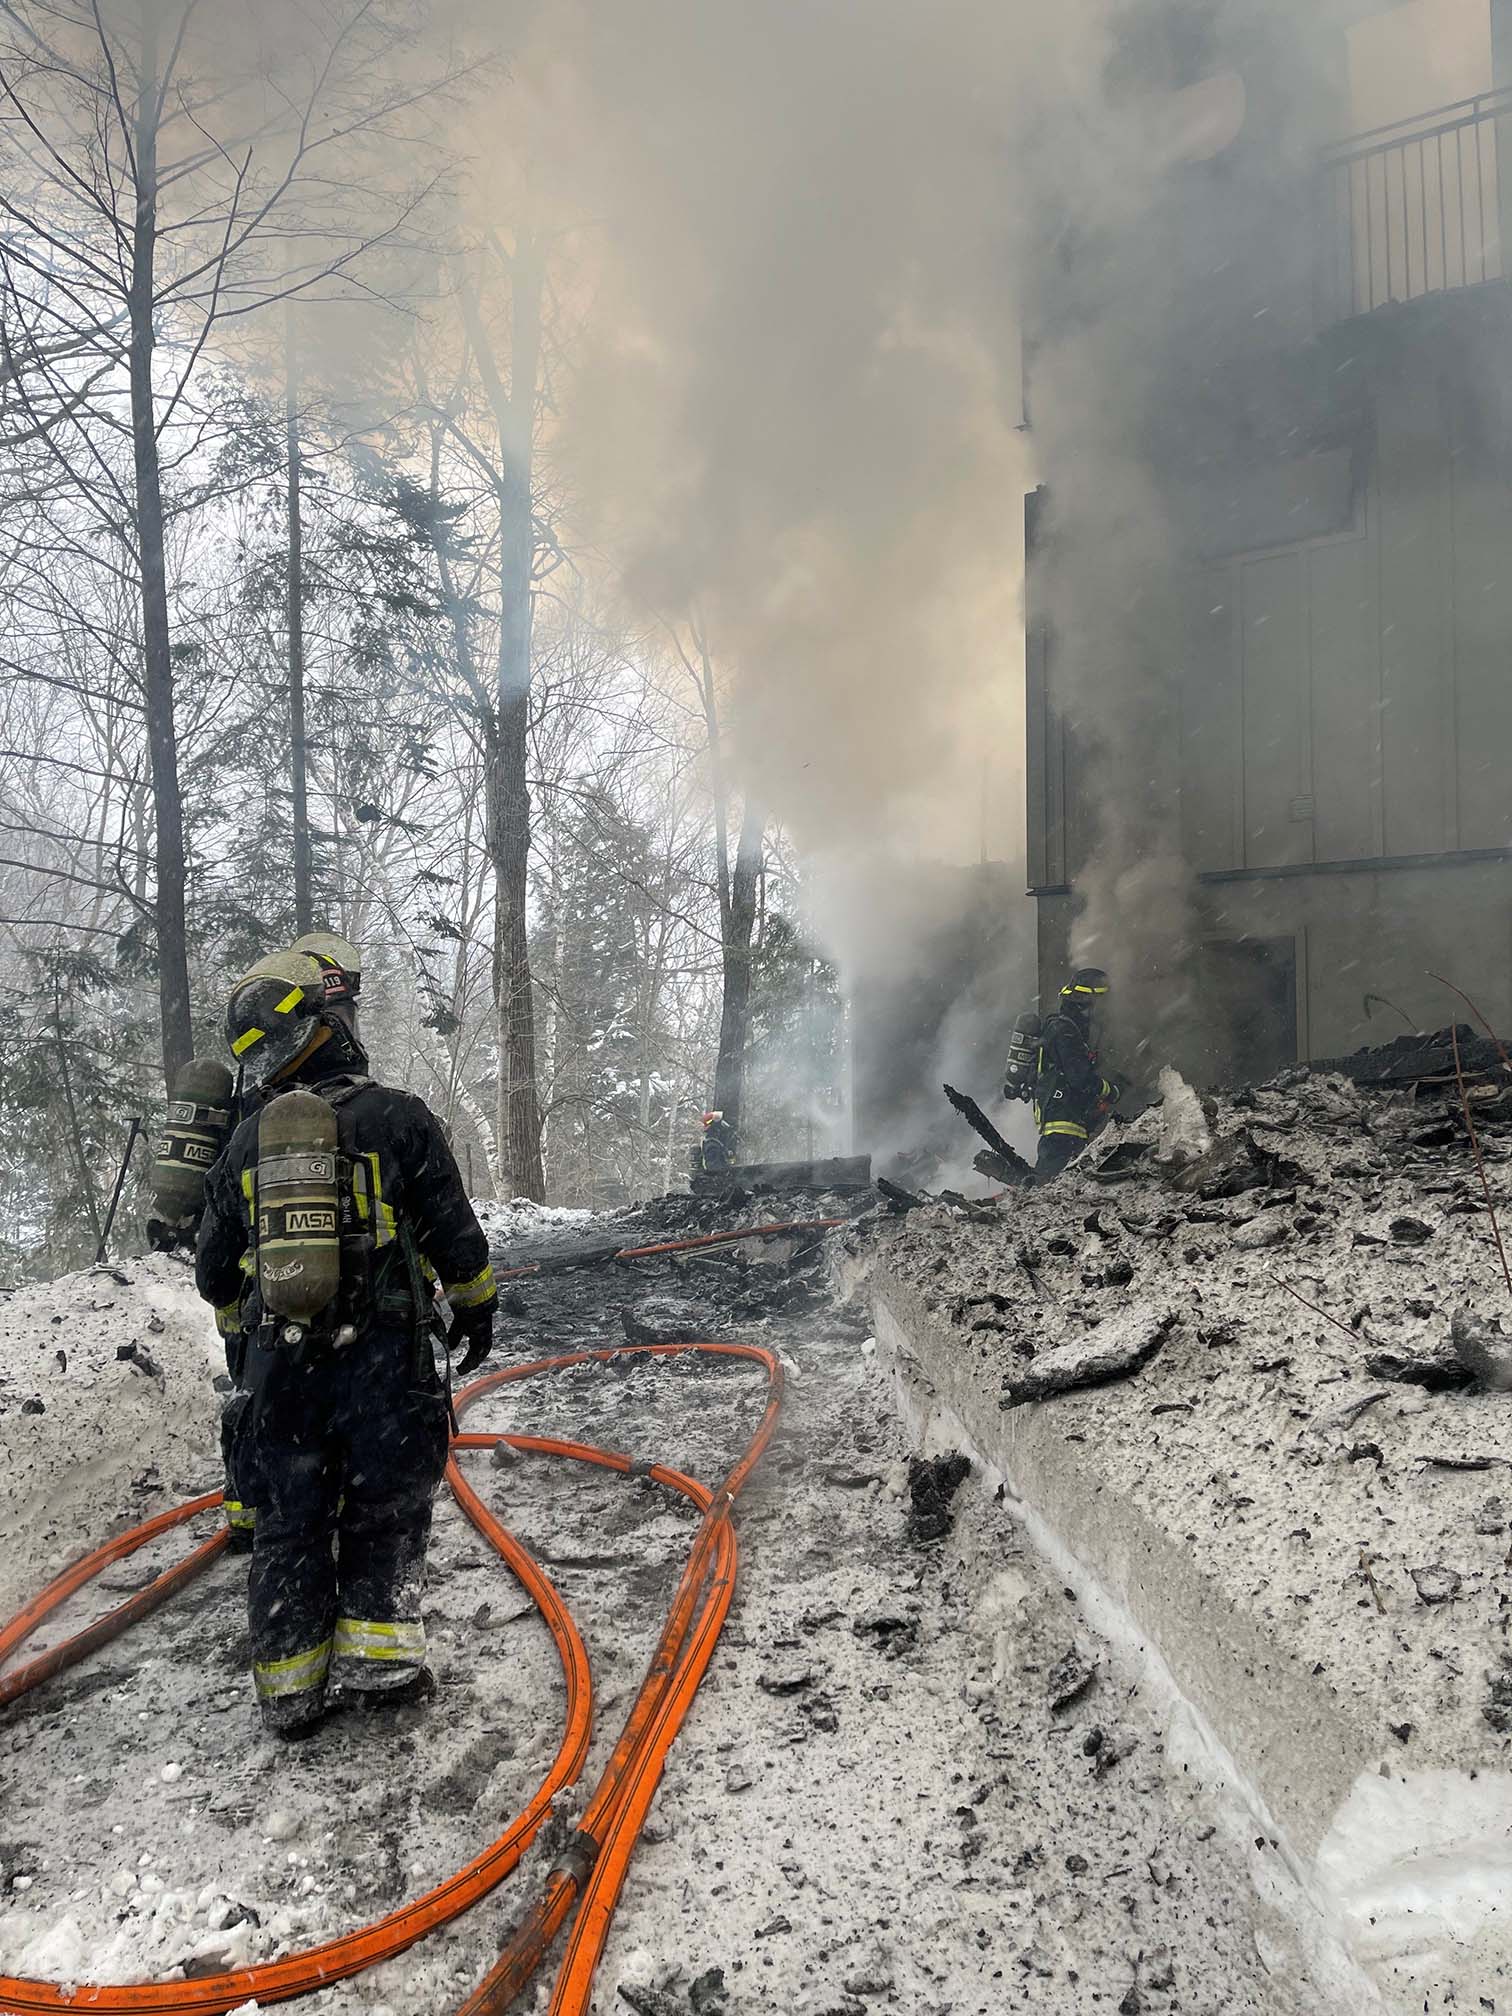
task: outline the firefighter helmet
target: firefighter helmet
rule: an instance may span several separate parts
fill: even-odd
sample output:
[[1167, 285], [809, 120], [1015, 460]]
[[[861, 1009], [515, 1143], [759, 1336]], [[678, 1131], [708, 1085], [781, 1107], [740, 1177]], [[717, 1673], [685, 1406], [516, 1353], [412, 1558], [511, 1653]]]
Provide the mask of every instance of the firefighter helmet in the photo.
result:
[[314, 957], [292, 951], [265, 956], [234, 985], [228, 1002], [226, 1024], [227, 1044], [254, 1084], [264, 1087], [300, 1064], [329, 1034], [321, 1016], [325, 1003], [322, 968]]
[[1071, 1018], [1080, 1028], [1091, 1051], [1095, 1054], [1100, 1047], [1104, 1005], [1111, 988], [1107, 972], [1097, 968], [1085, 968], [1075, 971], [1060, 992], [1060, 1011]]
[[705, 1111], [702, 1116], [702, 1125], [706, 1128], [715, 1123], [723, 1120], [723, 1111]]
[[1103, 969], [1085, 968], [1075, 972], [1061, 990], [1062, 1002], [1069, 1004], [1080, 998], [1091, 997], [1105, 997], [1110, 991], [1109, 976]]
[[298, 937], [290, 948], [291, 952], [313, 958], [321, 970], [326, 1001], [355, 1001], [360, 993], [362, 956], [357, 947], [338, 935], [327, 931], [313, 931]]

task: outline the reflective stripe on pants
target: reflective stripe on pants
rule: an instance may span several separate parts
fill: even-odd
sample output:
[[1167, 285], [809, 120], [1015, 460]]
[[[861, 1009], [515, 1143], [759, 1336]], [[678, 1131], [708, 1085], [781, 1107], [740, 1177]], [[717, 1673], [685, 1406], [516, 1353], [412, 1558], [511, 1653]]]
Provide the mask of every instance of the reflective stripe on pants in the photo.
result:
[[382, 1621], [339, 1617], [335, 1634], [332, 1678], [340, 1685], [356, 1691], [376, 1692], [405, 1685], [423, 1666], [426, 1647], [424, 1624], [419, 1621]]
[[253, 1673], [257, 1696], [260, 1701], [279, 1700], [296, 1695], [307, 1694], [324, 1687], [331, 1660], [333, 1640], [328, 1637], [316, 1646], [281, 1659], [254, 1662]]

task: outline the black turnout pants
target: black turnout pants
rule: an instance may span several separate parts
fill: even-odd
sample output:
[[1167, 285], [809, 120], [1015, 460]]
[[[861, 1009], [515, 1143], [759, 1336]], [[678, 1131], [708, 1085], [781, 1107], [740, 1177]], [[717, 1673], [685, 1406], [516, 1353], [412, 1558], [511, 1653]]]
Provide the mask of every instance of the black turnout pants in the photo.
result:
[[376, 1327], [342, 1350], [321, 1350], [302, 1362], [253, 1346], [246, 1375], [253, 1399], [236, 1424], [237, 1464], [242, 1474], [255, 1473], [257, 1502], [248, 1597], [254, 1683], [265, 1721], [277, 1728], [296, 1727], [320, 1715], [329, 1683], [370, 1695], [401, 1687], [420, 1672], [426, 1651], [421, 1609], [433, 1497], [444, 1468], [448, 1439], [448, 1408], [428, 1350], [408, 1328]]
[[1032, 1182], [1037, 1185], [1044, 1185], [1052, 1181], [1068, 1167], [1088, 1146], [1088, 1139], [1074, 1136], [1045, 1134], [1040, 1137]]

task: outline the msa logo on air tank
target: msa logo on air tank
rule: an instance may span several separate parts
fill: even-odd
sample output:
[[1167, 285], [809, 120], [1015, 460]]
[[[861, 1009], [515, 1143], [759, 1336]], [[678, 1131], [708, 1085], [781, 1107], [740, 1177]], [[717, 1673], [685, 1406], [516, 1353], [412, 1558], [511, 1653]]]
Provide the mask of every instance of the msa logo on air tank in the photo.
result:
[[190, 1140], [185, 1142], [182, 1152], [182, 1160], [202, 1164], [208, 1167], [216, 1161], [218, 1154], [218, 1148], [212, 1145]]
[[337, 1213], [329, 1207], [311, 1208], [290, 1207], [285, 1210], [284, 1229], [286, 1235], [305, 1234], [332, 1237], [337, 1232]]
[[316, 1093], [298, 1087], [281, 1094], [261, 1110], [258, 1122], [258, 1166], [256, 1189], [259, 1220], [258, 1279], [266, 1309], [298, 1326], [309, 1323], [332, 1303], [340, 1289], [340, 1242], [337, 1113]]

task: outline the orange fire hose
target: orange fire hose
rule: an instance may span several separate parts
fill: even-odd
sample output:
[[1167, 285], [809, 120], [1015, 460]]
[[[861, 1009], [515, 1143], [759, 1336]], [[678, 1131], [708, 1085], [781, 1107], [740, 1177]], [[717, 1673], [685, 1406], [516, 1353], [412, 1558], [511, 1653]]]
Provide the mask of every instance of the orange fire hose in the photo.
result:
[[[628, 1863], [673, 1740], [708, 1666], [733, 1595], [737, 1554], [729, 1511], [774, 1433], [781, 1402], [782, 1368], [770, 1354], [737, 1344], [695, 1347], [713, 1354], [753, 1358], [767, 1366], [769, 1400], [762, 1420], [734, 1469], [716, 1494], [657, 1468], [647, 1474], [682, 1490], [705, 1508], [705, 1519], [690, 1554], [644, 1682], [620, 1738], [580, 1822], [577, 1837], [587, 1854], [575, 1861], [565, 1858], [550, 1872], [545, 1891], [484, 1980], [463, 2005], [458, 2016], [503, 2016], [529, 1983], [591, 1871], [586, 1897], [551, 2008], [574, 2013], [584, 2011], [622, 1876], [616, 1884], [601, 1929], [580, 1945], [583, 1915], [593, 1911], [597, 1924], [601, 1869]], [[673, 1355], [678, 1345], [640, 1347], [651, 1356]], [[488, 1377], [466, 1395], [470, 1398], [507, 1374]], [[699, 1622], [691, 1647], [682, 1650], [696, 1614]]]
[[[587, 1445], [543, 1436], [460, 1434], [454, 1452], [506, 1444], [520, 1452], [554, 1455], [649, 1479], [688, 1498], [705, 1513], [640, 1692], [569, 1849], [548, 1876], [545, 1891], [494, 1968], [464, 2006], [469, 2016], [505, 2010], [531, 1978], [575, 1899], [584, 1897], [552, 2006], [553, 2016], [581, 2016], [633, 1849], [670, 1748], [703, 1678], [733, 1595], [736, 1556], [730, 1509], [774, 1432], [781, 1400], [782, 1368], [770, 1352], [740, 1344], [681, 1343], [582, 1351], [488, 1373], [457, 1395], [458, 1412], [505, 1383], [582, 1364], [695, 1351], [759, 1362], [768, 1373], [768, 1402], [762, 1421], [724, 1484], [714, 1493], [681, 1473]], [[581, 1636], [551, 1582], [523, 1547], [496, 1519], [462, 1476], [454, 1453], [446, 1478], [463, 1513], [503, 1558], [541, 1611], [557, 1646], [567, 1691], [566, 1726], [550, 1771], [526, 1807], [494, 1842], [440, 1886], [370, 1925], [287, 1959], [191, 1980], [76, 1988], [0, 1975], [0, 2016], [46, 2016], [61, 2010], [135, 2011], [135, 2016], [218, 2016], [246, 2000], [277, 2001], [308, 1993], [385, 1961], [458, 1916], [496, 1886], [519, 1863], [562, 1789], [576, 1781], [589, 1749], [592, 1708], [591, 1677]], [[112, 1639], [204, 1570], [224, 1549], [228, 1536], [219, 1532], [99, 1621], [0, 1681], [0, 1706], [17, 1699]], [[0, 1631], [0, 1664], [57, 1608], [105, 1568], [175, 1526], [220, 1504], [217, 1492], [163, 1513], [109, 1542], [65, 1571]]]

